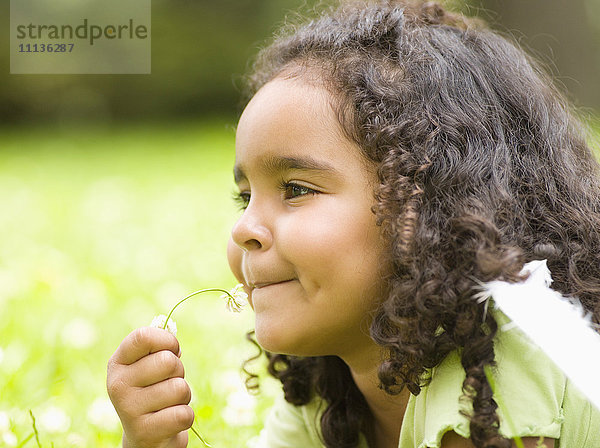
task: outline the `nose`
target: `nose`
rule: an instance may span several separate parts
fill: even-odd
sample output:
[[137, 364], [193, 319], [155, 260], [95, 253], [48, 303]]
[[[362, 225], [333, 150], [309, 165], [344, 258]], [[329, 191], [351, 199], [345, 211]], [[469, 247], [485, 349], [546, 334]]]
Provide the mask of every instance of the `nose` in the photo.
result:
[[264, 216], [260, 215], [257, 210], [253, 209], [249, 206], [238, 220], [233, 226], [231, 234], [233, 242], [244, 251], [256, 250], [261, 249], [266, 249], [271, 246], [273, 238], [270, 228], [265, 223], [267, 222]]

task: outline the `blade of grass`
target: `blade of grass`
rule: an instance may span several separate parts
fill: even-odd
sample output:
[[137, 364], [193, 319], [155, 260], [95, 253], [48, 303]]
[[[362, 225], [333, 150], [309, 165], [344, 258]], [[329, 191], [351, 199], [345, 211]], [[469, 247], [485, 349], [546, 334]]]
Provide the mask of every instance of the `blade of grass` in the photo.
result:
[[34, 437], [34, 433], [32, 433], [21, 442], [16, 448], [21, 448]]
[[39, 435], [38, 431], [36, 427], [36, 421], [34, 416], [32, 410], [29, 410], [29, 413], [32, 420], [32, 425], [35, 437], [36, 442], [38, 446], [38, 448], [42, 448], [42, 446], [39, 439]]

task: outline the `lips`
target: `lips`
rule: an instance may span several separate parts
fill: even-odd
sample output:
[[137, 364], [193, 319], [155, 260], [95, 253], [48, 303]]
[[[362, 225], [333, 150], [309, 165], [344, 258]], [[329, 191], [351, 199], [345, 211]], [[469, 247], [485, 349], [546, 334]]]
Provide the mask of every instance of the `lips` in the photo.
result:
[[252, 289], [259, 289], [264, 288], [270, 286], [277, 285], [289, 282], [295, 280], [293, 279], [285, 279], [287, 280], [275, 281], [268, 281], [254, 282], [250, 282], [249, 285]]

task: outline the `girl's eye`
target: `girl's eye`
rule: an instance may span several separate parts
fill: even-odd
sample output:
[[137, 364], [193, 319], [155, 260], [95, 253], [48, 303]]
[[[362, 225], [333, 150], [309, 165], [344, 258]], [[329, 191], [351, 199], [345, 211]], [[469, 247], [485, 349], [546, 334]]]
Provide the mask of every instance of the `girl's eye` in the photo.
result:
[[248, 207], [250, 200], [250, 193], [246, 192], [234, 192], [233, 195], [233, 199], [236, 204], [240, 210], [244, 210]]
[[[290, 200], [309, 195], [317, 194], [318, 192], [308, 187], [293, 183], [283, 183], [279, 186], [282, 192], [285, 200]], [[245, 210], [249, 205], [251, 194], [245, 191], [233, 193], [233, 199], [240, 210]]]
[[317, 193], [316, 191], [312, 189], [298, 184], [292, 183], [285, 183], [281, 186], [284, 193], [284, 197], [286, 200], [293, 199], [303, 196], [309, 195], [313, 195]]

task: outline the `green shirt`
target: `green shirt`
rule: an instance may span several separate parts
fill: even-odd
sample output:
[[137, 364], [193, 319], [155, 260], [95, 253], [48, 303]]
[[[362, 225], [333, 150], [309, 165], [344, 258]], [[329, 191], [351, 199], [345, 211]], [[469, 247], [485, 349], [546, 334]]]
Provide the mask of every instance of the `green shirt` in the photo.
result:
[[[509, 427], [501, 409], [497, 410], [501, 422], [500, 433], [507, 437], [543, 436], [557, 440], [555, 448], [600, 448], [600, 412], [585, 399], [546, 355], [526, 339], [518, 329], [501, 329], [509, 320], [502, 314], [495, 310], [495, 316], [500, 326], [495, 345], [496, 360], [498, 367], [495, 373], [496, 393], [509, 413], [514, 428]], [[466, 438], [470, 435], [468, 420], [459, 413], [460, 409], [470, 410], [470, 405], [460, 401], [465, 373], [460, 363], [459, 355], [455, 352], [448, 355], [442, 363], [433, 369], [431, 383], [417, 396], [411, 396], [406, 409], [401, 429], [399, 448], [439, 448], [444, 433], [451, 430]], [[319, 419], [324, 407], [318, 398], [306, 405], [297, 407], [280, 398], [273, 407], [259, 438], [257, 448], [320, 448], [324, 446], [319, 438]], [[357, 448], [369, 448], [362, 434]]]

